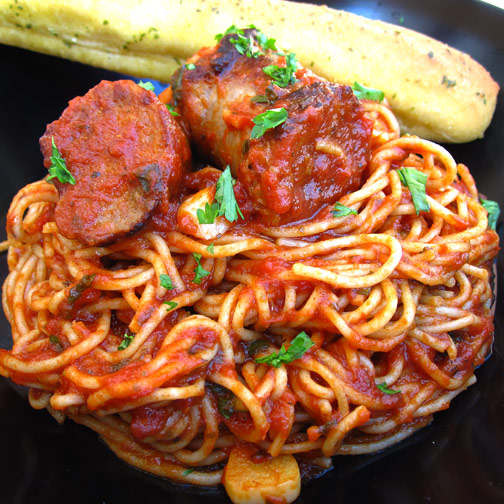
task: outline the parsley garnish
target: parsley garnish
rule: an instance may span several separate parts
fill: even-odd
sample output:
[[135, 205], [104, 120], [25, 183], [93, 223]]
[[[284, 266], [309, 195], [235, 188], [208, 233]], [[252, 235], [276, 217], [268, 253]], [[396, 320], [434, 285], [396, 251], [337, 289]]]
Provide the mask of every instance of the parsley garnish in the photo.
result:
[[281, 107], [282, 108], [271, 109], [267, 111], [256, 116], [253, 120], [255, 125], [251, 132], [251, 139], [255, 139], [263, 136], [266, 131], [270, 129], [274, 128], [283, 123], [287, 120], [288, 116], [288, 112], [285, 108]]
[[243, 29], [238, 29], [236, 25], [232, 25], [226, 30], [224, 34], [218, 34], [214, 37], [217, 41], [221, 40], [223, 36], [230, 34], [236, 34], [237, 38], [229, 38], [230, 43], [234, 45], [236, 49], [240, 54], [255, 58], [264, 54], [261, 50], [257, 50], [255, 42], [257, 42], [257, 46], [261, 49], [268, 50], [266, 49], [276, 50], [275, 39], [269, 38], [252, 24], [246, 28], [254, 29], [258, 30], [255, 35], [256, 41], [252, 35], [246, 37]]
[[186, 476], [194, 471], [194, 469], [193, 468], [189, 468], [185, 470], [184, 470], [182, 474], [184, 476]]
[[215, 35], [215, 39], [218, 41], [219, 41], [226, 35], [233, 33], [239, 33], [243, 34], [243, 30], [238, 29], [236, 26], [237, 25], [232, 24], [224, 33], [225, 34], [219, 34]]
[[197, 266], [194, 271], [195, 273], [195, 277], [193, 281], [193, 282], [197, 284], [201, 284], [202, 279], [210, 274], [210, 272], [206, 270], [201, 266], [200, 262], [202, 257], [201, 254], [197, 253], [193, 253], [193, 257], [194, 257], [197, 263]]
[[290, 84], [293, 84], [297, 81], [294, 75], [298, 68], [298, 62], [294, 53], [288, 53], [286, 56], [286, 67], [280, 67], [276, 65], [270, 65], [263, 68], [263, 72], [270, 76], [274, 84], [282, 88], [286, 87]]
[[480, 202], [487, 212], [488, 214], [488, 225], [491, 229], [496, 230], [496, 226], [498, 218], [500, 214], [500, 209], [499, 204], [495, 201], [489, 200], [485, 200], [480, 198]]
[[215, 196], [215, 202], [211, 205], [206, 201], [204, 209], [197, 209], [197, 216], [199, 224], [213, 224], [217, 216], [224, 216], [230, 222], [238, 221], [238, 215], [243, 219], [243, 215], [236, 201], [233, 188], [235, 181], [231, 175], [229, 164], [221, 174], [217, 182]]
[[54, 137], [51, 137], [52, 145], [52, 154], [50, 158], [51, 164], [49, 170], [50, 176], [46, 179], [48, 181], [56, 177], [60, 183], [69, 183], [73, 185], [76, 183], [75, 179], [68, 169], [67, 169], [65, 160], [62, 158], [60, 153], [54, 142]]
[[211, 244], [206, 247], [208, 248], [206, 248], [209, 253], [213, 255], [214, 253], [214, 243], [211, 243]]
[[94, 279], [96, 275], [92, 274], [90, 275], [84, 275], [81, 279], [75, 286], [71, 288], [67, 300], [72, 306], [75, 302], [86, 289], [90, 288]]
[[386, 383], [382, 383], [377, 385], [377, 388], [384, 393], [388, 395], [392, 395], [397, 394], [402, 392], [400, 390], [396, 390], [390, 389], [386, 386]]
[[60, 340], [57, 336], [53, 335], [50, 335], [49, 340], [51, 344], [55, 347], [56, 351], [60, 352], [63, 350], [63, 346]]
[[330, 211], [334, 217], [341, 217], [351, 215], [357, 215], [358, 213], [357, 211], [350, 208], [338, 202], [334, 205], [334, 210]]
[[149, 81], [143, 82], [144, 81], [139, 81], [138, 85], [146, 90], [154, 92], [155, 89], [153, 84]]
[[422, 211], [426, 212], [430, 211], [430, 207], [426, 197], [426, 187], [427, 175], [413, 168], [403, 168], [397, 170], [402, 184], [409, 189], [417, 216]]
[[354, 94], [359, 100], [366, 99], [381, 102], [385, 96], [383, 91], [371, 88], [366, 87], [355, 81], [352, 87]]
[[228, 165], [218, 179], [216, 187], [215, 200], [218, 205], [218, 216], [224, 216], [229, 222], [233, 222], [238, 219], [238, 214], [243, 220], [244, 218], [236, 200], [233, 188], [235, 181], [232, 177], [230, 167]]
[[175, 110], [173, 105], [169, 104], [166, 104], [166, 107], [172, 116], [180, 116], [180, 114]]
[[194, 70], [196, 69], [196, 65], [192, 63], [189, 63], [185, 65], [185, 68], [188, 70]]
[[442, 81], [441, 83], [445, 85], [446, 85], [447, 88], [454, 87], [456, 84], [456, 80], [453, 80], [446, 77], [446, 75], [443, 75]]
[[123, 340], [121, 343], [118, 347], [118, 350], [123, 350], [127, 348], [133, 340], [135, 335], [135, 334], [124, 333]]
[[310, 348], [314, 345], [314, 343], [307, 334], [303, 331], [296, 336], [292, 341], [290, 347], [286, 350], [283, 344], [278, 353], [274, 352], [269, 355], [255, 359], [256, 363], [263, 363], [278, 368], [284, 363], [289, 363], [302, 357], [306, 352]]
[[173, 289], [173, 285], [171, 279], [168, 275], [164, 274], [161, 274], [160, 277], [160, 285], [166, 289], [171, 290]]
[[197, 216], [199, 224], [213, 224], [217, 215], [219, 211], [219, 206], [216, 202], [211, 205], [206, 201], [204, 210], [200, 208], [197, 209]]
[[178, 303], [173, 301], [165, 301], [162, 303], [168, 305], [167, 311], [171, 311], [177, 307], [178, 305]]
[[229, 419], [234, 412], [234, 405], [236, 397], [231, 390], [214, 383], [210, 382], [206, 384], [212, 392], [217, 402], [217, 407], [219, 412], [225, 419]]

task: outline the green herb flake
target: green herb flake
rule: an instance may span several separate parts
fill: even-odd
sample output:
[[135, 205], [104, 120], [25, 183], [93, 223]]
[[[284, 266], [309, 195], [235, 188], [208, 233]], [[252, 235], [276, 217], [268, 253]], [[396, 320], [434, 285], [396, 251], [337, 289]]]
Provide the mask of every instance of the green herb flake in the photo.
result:
[[52, 346], [53, 345], [54, 346], [56, 351], [61, 352], [63, 349], [63, 345], [58, 337], [54, 335], [50, 335], [49, 340]]
[[338, 202], [334, 205], [334, 209], [331, 212], [334, 217], [342, 217], [350, 215], [357, 215], [358, 213], [357, 211], [350, 208]]
[[46, 179], [48, 181], [56, 177], [60, 183], [69, 183], [74, 186], [76, 182], [73, 176], [66, 167], [66, 163], [55, 144], [54, 137], [51, 137], [52, 145], [52, 154], [50, 158], [51, 164], [49, 171], [50, 176]]
[[310, 348], [314, 345], [314, 343], [307, 334], [303, 331], [296, 336], [292, 341], [287, 351], [284, 344], [278, 352], [274, 352], [266, 356], [255, 359], [256, 363], [264, 363], [273, 367], [278, 368], [283, 364], [287, 364], [302, 357], [306, 352]]
[[206, 249], [209, 253], [213, 255], [214, 253], [214, 243], [212, 243], [206, 247]]
[[248, 346], [247, 350], [247, 354], [251, 357], [252, 357], [257, 353], [269, 347], [269, 343], [267, 340], [261, 339], [259, 339], [254, 341]]
[[127, 333], [125, 333], [123, 337], [123, 341], [121, 343], [118, 347], [118, 350], [122, 351], [123, 350], [127, 348], [131, 343], [133, 340], [135, 336], [135, 334]]
[[183, 477], [184, 475], [184, 477], [188, 475], [194, 471], [194, 469], [193, 468], [189, 468], [185, 470], [184, 470], [182, 474]]
[[253, 119], [255, 125], [251, 132], [251, 139], [255, 139], [259, 138], [264, 135], [267, 130], [274, 128], [280, 125], [286, 121], [288, 117], [288, 112], [284, 107], [271, 109], [258, 115]]
[[170, 104], [166, 104], [166, 107], [172, 116], [180, 116], [180, 114], [175, 110], [174, 106]]
[[153, 84], [149, 81], [143, 82], [144, 81], [139, 81], [138, 85], [146, 90], [154, 92], [155, 88]]
[[164, 274], [161, 274], [160, 277], [160, 285], [164, 288], [169, 290], [173, 290], [173, 284], [171, 279], [168, 275]]
[[216, 202], [211, 205], [206, 201], [204, 209], [198, 208], [197, 211], [197, 219], [200, 224], [213, 224], [218, 214], [219, 210], [219, 206]]
[[168, 305], [167, 311], [171, 311], [175, 309], [178, 305], [178, 303], [173, 301], [165, 301], [162, 303]]
[[268, 75], [277, 86], [284, 88], [291, 84], [295, 84], [296, 80], [294, 75], [298, 68], [298, 62], [294, 53], [288, 53], [286, 56], [286, 67], [280, 67], [276, 65], [269, 65], [263, 68], [263, 72]]
[[243, 35], [243, 30], [238, 29], [236, 26], [237, 25], [232, 24], [223, 34], [219, 34], [215, 35], [215, 39], [218, 41], [219, 41], [226, 35], [233, 33], [239, 33]]
[[210, 272], [206, 270], [201, 266], [200, 262], [202, 257], [201, 254], [197, 253], [193, 253], [193, 257], [194, 257], [197, 263], [197, 266], [194, 271], [195, 273], [195, 277], [193, 281], [193, 282], [197, 284], [201, 284], [202, 278], [206, 277], [206, 276], [210, 275]]
[[367, 87], [355, 81], [352, 87], [354, 94], [359, 100], [366, 99], [380, 102], [384, 99], [385, 95], [383, 91], [372, 88]]
[[426, 187], [427, 175], [413, 168], [397, 169], [402, 184], [408, 188], [410, 192], [417, 216], [421, 211], [430, 212], [430, 207], [426, 197]]
[[498, 202], [490, 200], [485, 200], [480, 198], [480, 202], [487, 212], [488, 214], [488, 225], [491, 229], [496, 230], [496, 226], [498, 218], [500, 214], [500, 207]]
[[83, 276], [81, 280], [73, 287], [70, 290], [67, 300], [69, 304], [73, 305], [75, 302], [86, 289], [90, 288], [96, 275], [92, 274]]
[[188, 70], [194, 70], [196, 69], [196, 65], [192, 63], [189, 63], [185, 65], [185, 68]]
[[229, 165], [228, 165], [218, 179], [216, 187], [215, 200], [218, 205], [218, 216], [223, 216], [230, 222], [238, 221], [238, 214], [243, 220], [244, 218], [236, 200], [233, 187], [236, 181], [233, 179]]
[[394, 395], [402, 392], [400, 391], [402, 390], [397, 390], [389, 389], [386, 385], [386, 383], [380, 383], [382, 384], [378, 384], [377, 387], [380, 391], [388, 395]]
[[228, 389], [224, 387], [214, 383], [208, 381], [207, 386], [211, 391], [216, 399], [218, 411], [225, 419], [229, 419], [235, 412], [234, 407], [235, 406], [236, 396]]
[[443, 77], [441, 83], [442, 84], [443, 84], [448, 88], [454, 87], [456, 84], [456, 80], [449, 79], [446, 75], [443, 75]]
[[103, 25], [108, 25], [109, 23], [109, 21], [105, 19], [104, 21], [103, 19]]

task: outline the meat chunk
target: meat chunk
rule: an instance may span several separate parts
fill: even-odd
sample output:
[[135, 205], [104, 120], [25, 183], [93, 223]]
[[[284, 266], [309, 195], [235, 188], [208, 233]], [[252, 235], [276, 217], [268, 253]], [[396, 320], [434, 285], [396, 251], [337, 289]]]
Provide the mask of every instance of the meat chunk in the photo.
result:
[[[240, 54], [232, 42], [236, 34], [227, 34], [216, 48], [203, 49], [189, 60], [196, 66], [194, 70], [184, 70], [174, 82], [174, 94], [192, 144], [203, 154], [222, 167], [229, 163], [234, 174], [246, 189], [256, 208], [260, 220], [267, 225], [281, 225], [312, 217], [325, 203], [330, 203], [359, 187], [363, 172], [369, 159], [369, 149], [373, 123], [365, 114], [364, 109], [349, 87], [330, 83], [301, 68], [295, 72], [295, 81], [284, 87], [278, 87], [262, 69], [272, 64], [282, 68], [287, 65], [285, 56], [270, 50], [262, 50], [263, 55], [254, 58]], [[250, 139], [254, 118], [269, 109], [283, 107], [288, 111], [288, 119], [282, 124], [268, 131], [260, 138]], [[244, 37], [256, 36], [255, 30], [245, 30]]]
[[132, 81], [123, 80], [113, 82], [103, 81], [83, 96], [73, 99], [60, 118], [49, 125], [40, 140], [41, 148], [46, 168], [51, 166], [52, 138], [66, 164], [76, 181], [75, 185], [60, 183], [57, 179], [53, 179], [60, 197], [55, 210], [55, 219], [59, 229], [64, 236], [81, 241], [91, 246], [107, 243], [139, 229], [157, 205], [166, 204], [170, 196], [178, 193], [181, 180], [190, 160], [190, 152], [185, 134], [166, 108], [151, 91], [145, 90]]

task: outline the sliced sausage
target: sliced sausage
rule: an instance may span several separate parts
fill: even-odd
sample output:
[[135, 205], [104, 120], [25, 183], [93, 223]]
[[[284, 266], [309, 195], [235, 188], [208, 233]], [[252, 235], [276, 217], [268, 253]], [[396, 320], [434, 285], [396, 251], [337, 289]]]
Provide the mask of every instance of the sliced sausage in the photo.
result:
[[60, 118], [49, 125], [40, 142], [46, 168], [51, 167], [52, 139], [76, 181], [74, 185], [53, 179], [60, 197], [55, 210], [55, 219], [61, 233], [68, 238], [77, 239], [89, 245], [96, 245], [111, 242], [140, 228], [156, 206], [179, 192], [181, 179], [190, 161], [190, 153], [186, 137], [165, 106], [161, 103], [153, 92], [144, 89], [132, 81], [122, 80], [114, 82], [103, 81], [83, 96], [73, 99]]

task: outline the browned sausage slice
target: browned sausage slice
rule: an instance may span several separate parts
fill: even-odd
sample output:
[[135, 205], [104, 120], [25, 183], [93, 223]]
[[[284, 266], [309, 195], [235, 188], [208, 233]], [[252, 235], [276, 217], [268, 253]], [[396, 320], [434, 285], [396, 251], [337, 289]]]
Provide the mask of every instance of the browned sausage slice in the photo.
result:
[[190, 159], [190, 153], [184, 133], [166, 108], [151, 91], [144, 89], [132, 81], [123, 80], [113, 82], [103, 81], [83, 96], [73, 99], [60, 118], [49, 125], [40, 142], [46, 168], [51, 166], [52, 138], [76, 181], [75, 185], [60, 183], [57, 179], [53, 179], [60, 196], [55, 212], [55, 219], [61, 233], [68, 238], [77, 239], [89, 245], [108, 243], [140, 228], [156, 206], [178, 192], [181, 179]]

